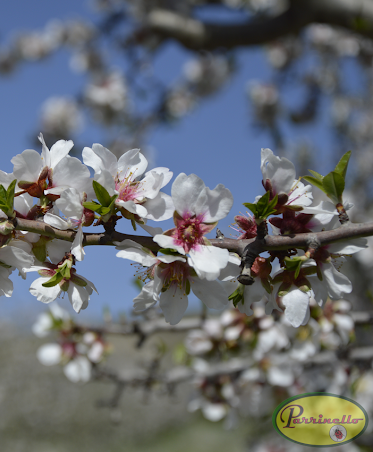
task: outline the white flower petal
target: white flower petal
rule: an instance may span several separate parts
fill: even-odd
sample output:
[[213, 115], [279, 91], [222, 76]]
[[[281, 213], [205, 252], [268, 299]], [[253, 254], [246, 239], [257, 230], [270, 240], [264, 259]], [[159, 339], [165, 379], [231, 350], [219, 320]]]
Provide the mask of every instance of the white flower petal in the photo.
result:
[[11, 296], [13, 292], [13, 283], [9, 278], [9, 270], [4, 268], [0, 268], [0, 296], [4, 295], [7, 297], [11, 297]]
[[60, 345], [58, 344], [49, 343], [42, 346], [37, 350], [37, 357], [41, 364], [48, 366], [56, 365], [56, 364], [60, 363], [62, 355], [62, 349]]
[[321, 270], [323, 277], [323, 282], [327, 285], [329, 296], [333, 299], [343, 298], [343, 294], [352, 292], [352, 285], [349, 279], [344, 275], [337, 270], [335, 268], [332, 263], [323, 263], [321, 266]]
[[215, 247], [211, 246], [199, 246], [198, 250], [190, 250], [188, 261], [189, 265], [193, 267], [200, 278], [205, 278], [210, 281], [215, 280], [219, 275], [221, 269], [225, 268], [228, 263], [229, 254], [228, 250]]
[[57, 229], [62, 230], [66, 230], [72, 227], [72, 226], [71, 222], [67, 221], [56, 215], [52, 214], [48, 212], [48, 213], [45, 214], [44, 218], [44, 222]]
[[74, 144], [72, 140], [67, 141], [63, 140], [59, 140], [52, 146], [49, 152], [50, 152], [50, 162], [49, 167], [54, 168], [63, 158], [67, 156], [72, 148], [73, 148]]
[[78, 356], [67, 364], [64, 368], [64, 373], [67, 378], [71, 381], [75, 383], [80, 382], [88, 382], [91, 377], [91, 368], [92, 368], [91, 364], [86, 357]]
[[156, 197], [162, 187], [163, 183], [163, 174], [159, 174], [154, 171], [149, 171], [141, 181], [138, 187], [138, 195], [137, 199], [141, 199], [145, 198], [152, 199]]
[[62, 193], [59, 199], [55, 200], [55, 204], [59, 210], [61, 210], [66, 217], [73, 218], [77, 220], [81, 220], [83, 213], [83, 209], [81, 197], [78, 191], [74, 188], [69, 188]]
[[292, 385], [294, 382], [294, 376], [291, 370], [292, 369], [283, 369], [276, 367], [270, 367], [267, 374], [267, 379], [270, 384], [274, 386], [288, 387]]
[[328, 245], [327, 250], [329, 253], [336, 254], [345, 254], [349, 255], [354, 254], [366, 248], [367, 248], [367, 239], [363, 238], [357, 238], [353, 239], [349, 239], [348, 243], [344, 242], [338, 242]]
[[47, 242], [46, 248], [47, 250], [47, 254], [53, 264], [58, 264], [67, 252], [70, 252], [71, 248], [71, 242], [69, 242], [62, 240], [58, 239], [54, 239], [51, 241]]
[[203, 404], [201, 409], [203, 414], [206, 419], [213, 422], [217, 422], [224, 418], [227, 414], [227, 409], [224, 404], [216, 403], [211, 403], [207, 402]]
[[212, 223], [220, 220], [226, 217], [231, 209], [233, 202], [233, 197], [229, 189], [225, 188], [225, 185], [219, 184], [212, 190], [205, 186], [203, 193], [199, 197], [196, 203], [195, 209], [197, 214], [203, 214], [203, 221], [206, 223]]
[[171, 192], [173, 201], [175, 206], [175, 210], [183, 217], [187, 213], [194, 215], [197, 213], [195, 209], [196, 203], [202, 191], [205, 187], [204, 181], [194, 174], [188, 176], [184, 173], [180, 173], [176, 178], [173, 183]]
[[26, 217], [29, 211], [33, 206], [33, 197], [32, 197], [27, 193], [25, 193], [21, 195], [14, 198], [14, 209], [21, 214]]
[[[100, 144], [96, 143], [92, 147], [92, 152], [94, 153], [95, 157], [94, 157], [88, 152], [83, 150], [83, 160], [85, 164], [91, 166], [95, 171], [96, 174], [104, 170], [108, 171], [111, 175], [111, 176], [115, 177], [118, 171], [118, 164], [116, 156], [109, 150]], [[90, 163], [87, 163], [87, 157], [90, 158]], [[90, 148], [85, 148], [86, 150]]]
[[77, 158], [68, 156], [59, 162], [53, 170], [53, 174], [52, 178], [53, 182], [51, 189], [45, 190], [46, 195], [49, 193], [59, 195], [65, 190], [69, 188], [75, 188], [79, 192], [83, 192], [88, 184], [90, 179], [89, 169], [84, 165]]
[[177, 287], [173, 286], [171, 288], [161, 293], [160, 298], [160, 302], [159, 304], [165, 317], [165, 321], [171, 325], [175, 325], [180, 322], [187, 308], [188, 304], [188, 298], [185, 294], [184, 291]]
[[133, 309], [135, 313], [141, 312], [155, 305], [157, 301], [153, 299], [154, 287], [154, 281], [150, 281], [149, 283], [143, 286], [142, 290], [138, 296], [134, 298], [133, 303], [134, 301], [134, 305]]
[[141, 217], [142, 218], [146, 217], [147, 213], [148, 213], [146, 208], [143, 205], [137, 204], [133, 201], [125, 201], [118, 199], [116, 199], [115, 204], [118, 206], [123, 208], [127, 210], [131, 213], [135, 214]]
[[31, 285], [29, 290], [32, 295], [36, 297], [38, 301], [45, 303], [49, 303], [55, 300], [59, 296], [61, 292], [61, 288], [58, 284], [52, 287], [44, 287], [41, 285], [51, 279], [48, 277], [42, 277], [35, 280]]
[[282, 297], [282, 302], [285, 307], [285, 315], [286, 319], [290, 322], [292, 326], [296, 328], [302, 325], [307, 315], [308, 316], [310, 295], [298, 289], [294, 289]]
[[185, 254], [184, 247], [180, 246], [175, 243], [174, 238], [166, 235], [160, 234], [161, 235], [156, 235], [153, 237], [153, 241], [155, 242], [163, 248], [167, 248], [174, 249], [178, 252], [182, 254]]
[[[34, 263], [34, 259], [32, 255], [28, 252], [18, 246], [12, 246], [8, 245], [8, 246], [0, 248], [0, 261], [17, 268], [21, 272], [26, 268], [30, 268], [33, 263]], [[30, 244], [23, 245], [28, 248]]]
[[75, 257], [78, 261], [82, 261], [84, 258], [85, 252], [82, 243], [84, 238], [82, 225], [80, 225], [77, 232], [71, 247], [71, 252]]
[[68, 294], [70, 302], [74, 310], [78, 313], [83, 309], [85, 309], [88, 305], [89, 298], [90, 298], [88, 293], [85, 287], [83, 287], [76, 285], [70, 281], [68, 289]]
[[133, 180], [141, 175], [145, 172], [148, 165], [148, 162], [144, 155], [140, 151], [139, 149], [133, 149], [128, 151], [119, 158], [118, 163], [118, 176], [120, 180], [132, 174], [131, 180]]
[[148, 199], [144, 204], [145, 209], [146, 207], [147, 213], [145, 218], [155, 221], [163, 221], [168, 219], [172, 217], [175, 209], [172, 198], [168, 195], [160, 191], [157, 196], [153, 199]]
[[19, 183], [22, 179], [24, 181], [35, 182], [38, 180], [40, 172], [46, 164], [42, 160], [39, 153], [37, 151], [30, 149], [26, 149], [26, 150], [12, 158], [11, 161], [13, 163], [14, 167], [13, 171], [14, 177]]
[[268, 178], [270, 180], [275, 194], [285, 193], [288, 194], [293, 186], [296, 174], [294, 164], [287, 159], [275, 156], [271, 150], [267, 148], [261, 150], [261, 168], [264, 184]]
[[192, 278], [190, 282], [191, 282], [191, 288], [194, 294], [209, 308], [217, 309], [221, 309], [228, 305], [228, 295], [225, 291], [222, 285], [217, 281], [213, 281], [201, 280], [198, 278]]
[[121, 242], [115, 242], [116, 248], [120, 251], [116, 255], [117, 257], [131, 260], [135, 262], [139, 263], [144, 266], [149, 267], [157, 262], [157, 258], [150, 252], [132, 240], [127, 239]]

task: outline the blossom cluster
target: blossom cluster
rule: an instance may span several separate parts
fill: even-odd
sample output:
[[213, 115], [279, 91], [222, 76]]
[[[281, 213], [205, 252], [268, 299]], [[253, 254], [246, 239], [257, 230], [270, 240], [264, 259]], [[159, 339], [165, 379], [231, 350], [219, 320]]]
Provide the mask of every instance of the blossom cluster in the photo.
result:
[[[118, 158], [101, 144], [83, 148], [82, 161], [69, 155], [74, 142], [59, 140], [49, 150], [41, 134], [42, 153], [28, 149], [12, 158], [13, 174], [0, 173], [1, 247], [1, 294], [11, 296], [12, 284], [8, 277], [15, 267], [25, 279], [27, 272], [38, 272], [40, 277], [31, 284], [30, 291], [40, 302], [50, 303], [66, 291], [75, 312], [87, 308], [91, 293], [97, 290], [93, 283], [76, 272], [75, 263], [84, 259], [84, 228], [93, 224], [102, 225], [107, 234], [112, 234], [119, 219], [129, 220], [134, 230], [139, 226], [150, 234], [157, 254], [141, 244], [141, 240], [126, 239], [112, 242], [118, 250], [117, 257], [133, 261], [140, 265], [139, 277], [144, 283], [141, 292], [134, 300], [134, 312], [141, 312], [158, 303], [167, 321], [173, 326], [180, 321], [188, 307], [188, 297], [191, 292], [209, 308], [224, 309], [231, 299], [240, 312], [251, 316], [253, 303], [263, 301], [268, 315], [274, 309], [285, 312], [286, 318], [294, 328], [306, 324], [310, 317], [310, 304], [317, 303], [320, 307], [329, 299], [339, 300], [352, 290], [351, 282], [338, 269], [346, 254], [350, 255], [366, 247], [366, 239], [357, 239], [324, 245], [310, 243], [308, 249], [269, 251], [269, 257], [256, 255], [249, 267], [249, 281], [242, 285], [240, 272], [246, 261], [225, 246], [213, 246], [207, 236], [230, 211], [233, 204], [233, 195], [224, 185], [219, 184], [213, 189], [208, 188], [198, 176], [181, 173], [173, 180], [171, 196], [161, 191], [174, 176], [168, 168], [160, 167], [147, 170], [148, 162], [139, 149], [128, 150]], [[352, 205], [343, 202], [344, 179], [350, 154], [346, 154], [331, 173], [325, 176], [312, 171], [312, 176], [304, 176], [314, 187], [304, 184], [296, 179], [294, 166], [288, 159], [276, 157], [270, 149], [262, 149], [261, 166], [265, 195], [256, 197], [253, 203], [244, 204], [255, 215], [247, 217], [238, 214], [234, 220], [240, 229], [240, 239], [260, 240], [268, 234], [267, 224], [271, 225], [274, 235], [282, 236], [333, 229], [348, 221], [346, 212]], [[57, 230], [75, 230], [73, 243], [34, 232], [27, 232], [15, 228], [17, 218], [32, 220], [36, 230], [42, 223]], [[173, 217], [174, 227], [165, 231], [147, 225], [148, 220], [159, 222]]]
[[[191, 330], [185, 338], [183, 352], [178, 351], [179, 360], [196, 370], [197, 376], [194, 382], [195, 396], [189, 404], [189, 411], [200, 409], [207, 420], [218, 421], [225, 418], [228, 426], [237, 415], [258, 417], [270, 414], [276, 405], [276, 397], [281, 392], [286, 391], [288, 397], [305, 392], [324, 391], [340, 394], [344, 392], [351, 386], [350, 369], [339, 362], [336, 352], [342, 346], [346, 346], [354, 336], [354, 322], [349, 313], [350, 303], [343, 301], [333, 303], [329, 299], [323, 311], [315, 302], [311, 302], [311, 313], [309, 323], [295, 330], [282, 313], [266, 316], [263, 305], [256, 306], [251, 318], [233, 309], [226, 310], [218, 317], [207, 319], [200, 329]], [[328, 370], [322, 374], [315, 375], [314, 369], [310, 369], [309, 363], [318, 356], [322, 356], [321, 352], [328, 357]], [[232, 362], [232, 372], [211, 375], [209, 371], [220, 362]], [[242, 369], [238, 370], [234, 367], [237, 359], [246, 362]], [[358, 378], [355, 374], [352, 382]]]
[[71, 381], [75, 383], [80, 382], [86, 382], [91, 379], [93, 368], [103, 361], [110, 351], [110, 347], [101, 333], [83, 328], [77, 325], [68, 313], [57, 304], [52, 304], [49, 311], [44, 313], [40, 314], [36, 322], [33, 326], [33, 332], [38, 337], [43, 338], [54, 332], [58, 332], [58, 342], [48, 343], [41, 346], [37, 352], [37, 357], [42, 364], [48, 366], [59, 364], [63, 366], [63, 371], [66, 377]]

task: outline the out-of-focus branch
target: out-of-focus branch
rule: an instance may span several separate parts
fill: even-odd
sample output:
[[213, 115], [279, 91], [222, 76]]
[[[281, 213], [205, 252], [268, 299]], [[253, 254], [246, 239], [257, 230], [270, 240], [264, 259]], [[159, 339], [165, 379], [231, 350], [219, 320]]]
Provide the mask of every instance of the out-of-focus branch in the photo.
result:
[[165, 39], [173, 39], [178, 41], [184, 46], [193, 50], [202, 49], [212, 50], [220, 47], [229, 48], [240, 46], [247, 46], [263, 44], [290, 34], [295, 34], [311, 23], [324, 23], [342, 27], [367, 37], [373, 38], [373, 2], [369, 0], [291, 0], [287, 10], [278, 16], [263, 18], [264, 17], [250, 19], [243, 22], [226, 24], [207, 22], [203, 22], [194, 18], [186, 17], [172, 11], [164, 9], [155, 9], [149, 14], [146, 25], [149, 30], [157, 33]]
[[[246, 370], [254, 366], [255, 362], [252, 358], [233, 358], [229, 360], [216, 363], [210, 363], [206, 369], [197, 371], [192, 368], [184, 366], [178, 366], [166, 372], [161, 373], [157, 371], [150, 375], [149, 370], [142, 368], [134, 368], [121, 371], [115, 371], [99, 367], [96, 372], [95, 379], [104, 381], [108, 380], [118, 384], [137, 386], [146, 386], [150, 380], [154, 383], [168, 385], [174, 385], [189, 381], [195, 378], [206, 378], [211, 379], [226, 375], [239, 375]], [[348, 349], [342, 361], [370, 361], [373, 357], [373, 347], [369, 346], [359, 347]], [[306, 360], [305, 367], [316, 366], [321, 366], [334, 363], [341, 361], [335, 352], [331, 351], [323, 351]]]

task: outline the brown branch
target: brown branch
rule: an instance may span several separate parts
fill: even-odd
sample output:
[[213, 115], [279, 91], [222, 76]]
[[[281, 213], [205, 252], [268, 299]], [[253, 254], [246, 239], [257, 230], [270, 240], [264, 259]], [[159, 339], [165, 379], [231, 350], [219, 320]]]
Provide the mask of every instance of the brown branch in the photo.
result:
[[248, 19], [243, 22], [226, 24], [199, 21], [194, 18], [186, 17], [172, 11], [164, 9], [154, 9], [148, 16], [146, 25], [149, 30], [158, 34], [165, 39], [172, 39], [176, 40], [189, 49], [198, 50], [204, 49], [211, 50], [218, 48], [232, 48], [240, 46], [250, 46], [264, 44], [290, 34], [298, 34], [303, 28], [312, 23], [324, 23], [341, 27], [373, 39], [373, 1], [367, 0], [291, 0], [287, 11], [274, 17]]
[[[265, 251], [276, 251], [296, 248], [307, 249], [311, 239], [315, 239], [323, 246], [336, 242], [362, 237], [373, 236], [373, 222], [367, 223], [351, 223], [350, 222], [333, 230], [314, 233], [304, 233], [286, 236], [266, 236], [263, 240], [247, 239], [243, 240], [229, 239], [209, 239], [212, 245], [220, 248], [227, 249], [242, 256], [244, 250], [247, 245], [252, 244], [255, 246], [255, 251], [259, 254]], [[114, 246], [114, 241], [122, 241], [126, 239], [130, 239], [153, 251], [157, 251], [161, 248], [154, 242], [151, 237], [132, 235], [122, 233], [115, 231], [111, 234], [105, 233], [84, 233], [83, 246], [98, 245], [107, 245]], [[71, 230], [63, 231], [54, 228], [43, 222], [16, 218], [12, 221], [16, 230], [28, 231], [54, 238], [73, 242], [76, 232]]]

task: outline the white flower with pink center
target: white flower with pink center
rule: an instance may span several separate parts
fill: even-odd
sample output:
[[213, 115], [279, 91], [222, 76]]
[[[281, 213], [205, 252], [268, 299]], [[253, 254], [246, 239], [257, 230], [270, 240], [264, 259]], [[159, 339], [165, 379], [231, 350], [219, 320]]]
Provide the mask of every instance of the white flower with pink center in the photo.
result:
[[166, 168], [159, 167], [145, 173], [144, 177], [140, 181], [139, 178], [146, 170], [148, 163], [144, 155], [140, 153], [139, 149], [134, 149], [127, 152], [118, 159], [111, 151], [99, 144], [94, 144], [91, 148], [85, 147], [83, 151], [83, 160], [85, 164], [93, 168], [95, 172], [94, 179], [102, 185], [112, 197], [116, 193], [118, 196], [115, 203], [124, 217], [138, 221], [145, 219], [150, 219], [156, 221], [162, 221], [170, 218], [174, 210], [171, 197], [159, 191], [171, 180], [173, 173]]
[[210, 246], [205, 235], [216, 227], [218, 221], [225, 217], [229, 212], [233, 204], [233, 197], [230, 191], [221, 184], [217, 185], [215, 189], [210, 190], [199, 177], [194, 174], [188, 175], [180, 173], [172, 185], [172, 199], [175, 206], [174, 221], [176, 227], [167, 231], [163, 234], [155, 235], [154, 239], [161, 247], [174, 249], [187, 257], [188, 264], [193, 267], [199, 277], [212, 281], [218, 277], [221, 269], [227, 265], [229, 256], [228, 250]]
[[118, 251], [117, 256], [137, 262], [144, 266], [149, 268], [145, 273], [145, 279], [152, 279], [143, 288], [141, 292], [134, 300], [134, 312], [141, 312], [155, 305], [158, 301], [167, 322], [173, 325], [177, 324], [183, 316], [188, 306], [188, 296], [191, 291], [210, 308], [216, 309], [220, 309], [224, 307], [228, 304], [228, 295], [220, 282], [204, 280], [199, 279], [194, 269], [188, 265], [186, 257], [182, 256], [170, 255], [156, 256], [148, 250], [132, 240], [127, 239], [122, 242], [114, 242], [117, 246]]

